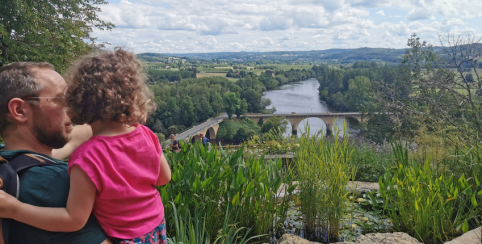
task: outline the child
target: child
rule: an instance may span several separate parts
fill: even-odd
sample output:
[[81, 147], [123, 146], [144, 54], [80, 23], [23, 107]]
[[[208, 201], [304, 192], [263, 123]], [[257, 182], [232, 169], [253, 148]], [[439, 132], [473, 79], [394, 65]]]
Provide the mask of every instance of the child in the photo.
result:
[[78, 124], [88, 123], [92, 126], [93, 137], [75, 150], [69, 159], [70, 189], [66, 208], [54, 208], [38, 207], [18, 202], [19, 201], [0, 190], [0, 217], [11, 218], [47, 231], [68, 232], [77, 231], [84, 226], [92, 212], [108, 236], [112, 237], [114, 243], [167, 243], [163, 205], [156, 186], [167, 184], [171, 178], [171, 171], [163, 154], [158, 139], [153, 132], [139, 123], [145, 123], [147, 114], [155, 109], [152, 99], [152, 95], [145, 84], [141, 65], [133, 54], [120, 49], [114, 51], [86, 58], [73, 68], [70, 76], [71, 84], [67, 92], [67, 104], [72, 122]]

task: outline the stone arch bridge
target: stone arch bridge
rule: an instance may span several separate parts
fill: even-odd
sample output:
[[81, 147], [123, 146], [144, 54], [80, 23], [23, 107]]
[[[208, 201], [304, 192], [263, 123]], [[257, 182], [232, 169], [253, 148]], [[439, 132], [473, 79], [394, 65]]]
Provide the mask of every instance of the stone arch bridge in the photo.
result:
[[[292, 128], [292, 134], [295, 135], [297, 134], [298, 126], [301, 121], [307, 118], [318, 118], [324, 121], [327, 126], [327, 131], [330, 132], [333, 125], [337, 118], [342, 118], [351, 117], [356, 119], [360, 122], [364, 121], [368, 118], [362, 116], [362, 113], [358, 112], [334, 113], [328, 113], [304, 113], [296, 114], [298, 113], [284, 114], [247, 114], [242, 116], [248, 117], [256, 123], [258, 122], [260, 118], [265, 122], [271, 117], [285, 117], [287, 121], [291, 124]], [[210, 119], [203, 123], [199, 125], [193, 127], [176, 135], [176, 139], [185, 140], [183, 139], [196, 140], [200, 140], [200, 134], [203, 134], [210, 139], [216, 139], [217, 133], [218, 133], [219, 125], [223, 120], [229, 117], [224, 113], [223, 114], [214, 118]], [[170, 143], [170, 139], [163, 142], [167, 144]]]
[[355, 119], [360, 122], [364, 121], [368, 119], [367, 117], [363, 117], [361, 112], [332, 113], [326, 112], [328, 113], [304, 113], [296, 114], [298, 113], [284, 114], [250, 114], [244, 115], [257, 123], [260, 118], [265, 122], [272, 117], [284, 117], [291, 124], [292, 130], [292, 135], [297, 135], [298, 127], [300, 122], [307, 118], [318, 118], [325, 122], [327, 131], [331, 132], [333, 124], [335, 123], [336, 119], [350, 117]]

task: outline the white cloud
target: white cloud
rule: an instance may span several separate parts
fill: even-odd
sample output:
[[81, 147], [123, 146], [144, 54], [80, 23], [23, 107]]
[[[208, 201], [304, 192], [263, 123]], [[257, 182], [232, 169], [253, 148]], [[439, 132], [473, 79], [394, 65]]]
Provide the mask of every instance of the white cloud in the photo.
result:
[[[99, 42], [106, 41], [112, 43], [112, 46], [125, 46], [131, 48], [136, 52], [156, 52], [173, 53], [196, 52], [247, 51], [291, 50], [309, 50], [335, 48], [378, 47], [404, 48], [408, 37], [414, 32], [423, 32], [423, 37], [436, 44], [438, 33], [452, 32], [461, 33], [482, 33], [482, 27], [478, 25], [482, 18], [482, 1], [474, 0], [411, 0], [407, 1], [385, 0], [281, 0], [274, 1], [260, 0], [205, 0], [201, 1], [183, 0], [122, 0], [118, 2], [100, 6], [103, 11], [98, 15], [104, 20], [114, 23], [117, 27], [110, 31], [101, 31], [95, 30], [92, 36], [97, 37]], [[375, 10], [375, 15], [369, 15]], [[379, 23], [382, 15], [383, 22]]]
[[371, 8], [389, 6], [387, 5], [393, 4], [393, 1], [389, 0], [350, 0], [349, 3], [354, 6], [364, 7]]
[[259, 23], [261, 30], [267, 31], [276, 30], [284, 30], [289, 28], [293, 22], [292, 19], [288, 19], [281, 16], [273, 16], [269, 17], [266, 17]]
[[416, 7], [418, 8], [413, 9], [406, 15], [406, 19], [412, 21], [416, 20], [429, 19], [434, 19], [435, 17], [433, 16], [431, 11], [427, 8], [420, 8]]
[[269, 45], [273, 45], [274, 43], [274, 41], [269, 37], [266, 36], [261, 39], [265, 44]]

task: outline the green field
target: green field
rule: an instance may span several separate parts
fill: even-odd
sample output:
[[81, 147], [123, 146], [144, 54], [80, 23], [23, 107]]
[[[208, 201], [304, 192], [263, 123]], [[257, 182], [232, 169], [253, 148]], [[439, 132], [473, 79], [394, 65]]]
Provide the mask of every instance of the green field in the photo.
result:
[[275, 69], [276, 70], [283, 70], [300, 69], [298, 70], [305, 69], [310, 69], [314, 66], [312, 65], [295, 65], [277, 64], [272, 64], [268, 65], [259, 65], [259, 67], [257, 65], [257, 68], [266, 68], [271, 67]]

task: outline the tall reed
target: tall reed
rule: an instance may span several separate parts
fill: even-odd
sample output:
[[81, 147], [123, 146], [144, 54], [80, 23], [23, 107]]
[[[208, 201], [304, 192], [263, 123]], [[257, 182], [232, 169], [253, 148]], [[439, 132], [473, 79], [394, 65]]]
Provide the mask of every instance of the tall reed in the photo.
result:
[[[300, 139], [300, 146], [295, 153], [294, 164], [295, 169], [300, 191], [299, 196], [305, 227], [308, 232], [317, 232], [322, 231], [327, 232], [329, 238], [338, 237], [338, 232], [340, 220], [346, 212], [346, 199], [348, 192], [346, 187], [350, 179], [354, 179], [356, 170], [349, 162], [352, 151], [348, 144], [349, 140], [348, 136], [345, 132], [342, 140], [339, 137], [339, 131], [335, 128], [335, 134], [332, 140], [324, 139], [321, 133], [311, 136], [305, 136]], [[308, 124], [307, 129], [305, 135], [310, 135]], [[343, 131], [347, 132], [346, 123]], [[320, 225], [323, 230], [319, 230]]]

